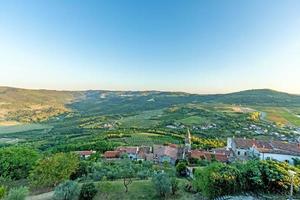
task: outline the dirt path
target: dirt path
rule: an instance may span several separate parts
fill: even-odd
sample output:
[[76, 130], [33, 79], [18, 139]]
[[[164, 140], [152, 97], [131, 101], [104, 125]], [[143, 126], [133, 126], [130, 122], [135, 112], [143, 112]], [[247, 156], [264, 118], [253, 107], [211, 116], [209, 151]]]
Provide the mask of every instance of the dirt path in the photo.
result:
[[26, 197], [26, 200], [51, 200], [54, 193], [53, 191], [51, 192], [45, 193], [37, 195]]

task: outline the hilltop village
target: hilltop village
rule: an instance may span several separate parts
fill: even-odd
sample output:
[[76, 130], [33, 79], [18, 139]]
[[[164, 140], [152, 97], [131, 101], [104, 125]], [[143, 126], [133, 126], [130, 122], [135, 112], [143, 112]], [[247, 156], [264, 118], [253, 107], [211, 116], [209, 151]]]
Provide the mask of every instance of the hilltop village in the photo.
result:
[[[128, 158], [134, 161], [150, 161], [156, 164], [168, 163], [175, 166], [180, 160], [186, 160], [190, 163], [195, 163], [198, 161], [213, 161], [213, 160], [225, 163], [230, 163], [236, 161], [246, 161], [251, 159], [270, 160], [276, 160], [282, 162], [286, 162], [293, 165], [295, 159], [300, 159], [300, 143], [291, 143], [275, 140], [268, 141], [253, 139], [232, 137], [227, 139], [227, 146], [222, 148], [214, 148], [209, 150], [199, 149], [192, 149], [191, 133], [188, 128], [183, 145], [173, 144], [146, 146], [126, 146], [118, 147], [114, 150], [104, 152], [103, 159], [110, 161], [118, 160], [124, 158]], [[76, 151], [82, 158], [87, 158], [93, 154], [98, 153], [95, 151]]]

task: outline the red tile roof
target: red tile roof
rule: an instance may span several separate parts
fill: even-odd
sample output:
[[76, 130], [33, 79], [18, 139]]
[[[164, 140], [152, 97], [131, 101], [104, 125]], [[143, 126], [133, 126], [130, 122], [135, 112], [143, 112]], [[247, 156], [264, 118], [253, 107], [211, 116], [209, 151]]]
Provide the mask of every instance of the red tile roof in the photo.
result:
[[252, 139], [238, 138], [234, 138], [234, 142], [235, 142], [237, 148], [242, 148], [247, 149], [253, 147], [255, 147], [259, 152], [266, 153], [282, 154], [287, 155], [291, 155], [300, 156], [300, 145], [296, 143], [289, 143], [281, 141], [268, 141]]
[[118, 158], [120, 154], [120, 152], [118, 151], [107, 151], [104, 153], [104, 157], [107, 158]]
[[229, 160], [229, 156], [224, 153], [215, 153], [207, 151], [196, 150], [192, 150], [191, 153], [191, 157], [197, 159], [203, 159], [211, 161], [214, 156], [216, 160], [222, 162], [227, 162]]
[[159, 145], [154, 145], [153, 155], [154, 153], [154, 155], [159, 157], [160, 156], [166, 156], [171, 157], [171, 158], [176, 160], [177, 158], [178, 160], [178, 156], [179, 148], [175, 147]]
[[119, 147], [115, 150], [125, 153], [132, 154], [137, 154], [139, 149], [139, 147]]

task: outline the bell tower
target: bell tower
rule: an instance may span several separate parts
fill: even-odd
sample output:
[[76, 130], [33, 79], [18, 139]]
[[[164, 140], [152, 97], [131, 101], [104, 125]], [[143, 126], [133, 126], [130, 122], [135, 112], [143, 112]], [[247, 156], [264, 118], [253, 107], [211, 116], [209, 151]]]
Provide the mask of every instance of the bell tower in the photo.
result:
[[192, 143], [191, 140], [191, 135], [189, 130], [187, 127], [187, 133], [185, 139], [185, 150], [187, 154], [189, 151], [191, 151], [191, 147]]

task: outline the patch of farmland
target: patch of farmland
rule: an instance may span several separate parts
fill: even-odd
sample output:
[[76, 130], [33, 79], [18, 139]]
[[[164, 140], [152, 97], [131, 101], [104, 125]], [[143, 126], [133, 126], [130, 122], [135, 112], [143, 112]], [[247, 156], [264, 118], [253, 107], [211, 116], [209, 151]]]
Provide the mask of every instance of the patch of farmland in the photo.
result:
[[19, 124], [21, 125], [5, 126], [0, 126], [0, 134], [5, 134], [16, 133], [28, 131], [37, 130], [51, 129], [52, 127], [48, 125], [40, 124]]
[[118, 121], [119, 122], [121, 127], [129, 127], [144, 128], [148, 128], [153, 127], [159, 124], [159, 120], [157, 119], [163, 112], [163, 110], [153, 110], [151, 111], [145, 111], [137, 115], [126, 117], [125, 117]]

